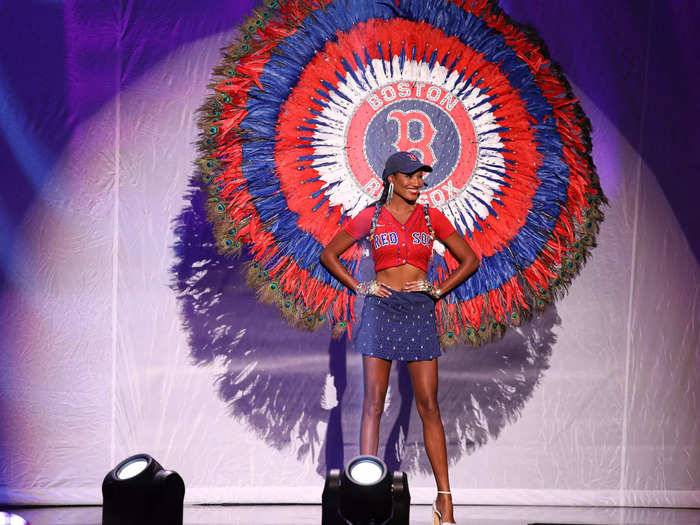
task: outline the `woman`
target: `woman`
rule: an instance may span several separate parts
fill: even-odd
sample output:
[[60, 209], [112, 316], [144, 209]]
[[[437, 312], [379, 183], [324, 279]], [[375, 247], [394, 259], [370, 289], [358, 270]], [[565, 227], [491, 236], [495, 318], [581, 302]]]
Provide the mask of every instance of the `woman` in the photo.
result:
[[[435, 326], [434, 302], [457, 286], [475, 271], [478, 265], [477, 257], [443, 214], [435, 209], [417, 204], [425, 172], [433, 171], [431, 167], [423, 164], [410, 152], [398, 152], [388, 157], [383, 174], [384, 190], [378, 203], [363, 210], [335, 236], [321, 254], [321, 262], [337, 279], [359, 295], [366, 296], [360, 324], [355, 337], [355, 345], [363, 353], [364, 395], [360, 450], [361, 454], [377, 455], [380, 420], [385, 401], [392, 359], [406, 361], [412, 382], [417, 406], [423, 425], [425, 447], [436, 479], [438, 494], [432, 509], [435, 523], [450, 523], [454, 521], [448, 473], [445, 437], [437, 400], [437, 357], [441, 354]], [[338, 259], [352, 244], [366, 235], [370, 236], [377, 280], [359, 283], [346, 269]], [[460, 264], [446, 280], [436, 286], [425, 280], [434, 237], [443, 242]]]

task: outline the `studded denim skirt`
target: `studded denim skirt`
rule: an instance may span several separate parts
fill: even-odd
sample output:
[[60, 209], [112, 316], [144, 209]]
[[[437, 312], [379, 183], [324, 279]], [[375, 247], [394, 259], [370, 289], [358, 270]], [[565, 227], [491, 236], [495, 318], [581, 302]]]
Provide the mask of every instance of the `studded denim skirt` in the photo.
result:
[[435, 323], [435, 302], [429, 295], [419, 292], [406, 292], [392, 291], [392, 295], [386, 298], [370, 295], [365, 298], [360, 322], [355, 334], [355, 348], [363, 354], [389, 360], [412, 361], [422, 361], [431, 360], [441, 355]]

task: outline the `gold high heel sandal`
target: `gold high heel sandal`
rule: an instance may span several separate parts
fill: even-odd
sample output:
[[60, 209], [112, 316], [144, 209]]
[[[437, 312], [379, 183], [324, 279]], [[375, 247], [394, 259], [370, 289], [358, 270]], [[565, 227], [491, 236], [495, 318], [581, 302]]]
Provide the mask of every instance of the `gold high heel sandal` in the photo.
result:
[[[457, 525], [453, 522], [444, 522], [442, 519], [442, 514], [438, 511], [436, 506], [437, 496], [432, 506], [433, 524], [436, 525]], [[451, 494], [451, 491], [441, 491], [437, 490], [438, 494]]]

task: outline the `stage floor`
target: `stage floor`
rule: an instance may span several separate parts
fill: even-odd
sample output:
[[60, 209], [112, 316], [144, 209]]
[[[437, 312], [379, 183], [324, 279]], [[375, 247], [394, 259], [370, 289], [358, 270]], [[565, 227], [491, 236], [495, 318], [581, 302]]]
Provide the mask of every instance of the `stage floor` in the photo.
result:
[[[616, 508], [584, 507], [536, 507], [458, 506], [455, 513], [459, 525], [524, 525], [534, 523], [552, 525], [614, 525], [700, 525], [700, 509]], [[186, 506], [184, 512], [184, 525], [321, 525], [321, 507], [317, 505], [262, 505], [250, 506], [242, 505], [218, 506]], [[0, 509], [18, 514], [34, 525], [101, 525], [101, 507], [57, 507]], [[410, 523], [417, 525], [430, 525], [430, 507], [425, 505], [412, 505]]]

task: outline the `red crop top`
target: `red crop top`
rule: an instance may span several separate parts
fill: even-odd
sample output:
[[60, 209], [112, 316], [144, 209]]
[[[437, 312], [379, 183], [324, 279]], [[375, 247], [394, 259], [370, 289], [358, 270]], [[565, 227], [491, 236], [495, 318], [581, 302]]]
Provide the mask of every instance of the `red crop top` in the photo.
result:
[[[375, 263], [375, 272], [404, 264], [410, 264], [427, 271], [432, 252], [432, 238], [427, 224], [423, 205], [416, 205], [406, 224], [402, 224], [383, 206], [377, 221], [372, 242], [372, 256]], [[370, 206], [351, 219], [344, 225], [343, 230], [358, 241], [369, 234], [375, 210], [375, 206]], [[439, 240], [444, 240], [456, 231], [445, 215], [436, 209], [429, 207], [428, 211], [432, 228]]]

